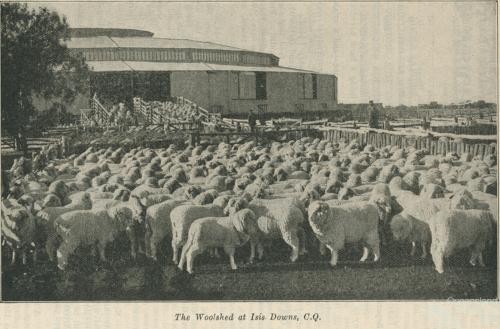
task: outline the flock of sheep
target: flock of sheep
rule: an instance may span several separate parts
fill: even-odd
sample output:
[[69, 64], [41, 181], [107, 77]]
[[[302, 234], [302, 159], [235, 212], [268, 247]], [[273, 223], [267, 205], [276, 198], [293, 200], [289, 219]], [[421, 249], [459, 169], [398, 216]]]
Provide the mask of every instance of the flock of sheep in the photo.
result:
[[35, 258], [43, 251], [62, 270], [66, 269], [70, 258], [80, 246], [88, 246], [103, 262], [107, 261], [106, 246], [125, 233], [130, 241], [130, 257], [135, 258], [139, 252], [157, 261], [162, 242], [166, 239], [172, 245], [171, 255], [173, 262], [191, 274], [194, 270], [195, 258], [206, 251], [216, 256], [222, 249], [228, 255], [231, 268], [237, 270], [236, 248], [250, 248], [248, 263], [262, 257], [273, 241], [282, 240], [291, 250], [290, 261], [294, 262], [316, 247], [324, 255], [330, 250], [332, 267], [338, 263], [338, 252], [348, 246], [363, 246], [362, 263], [372, 256], [377, 262], [392, 239], [412, 243], [412, 257], [419, 248], [424, 259], [430, 251], [437, 272], [443, 273], [443, 260], [461, 249], [470, 248], [472, 265], [484, 266], [483, 251], [495, 243], [497, 229], [496, 158], [474, 159], [470, 154], [430, 156], [423, 150], [388, 147], [377, 149], [370, 145], [362, 146], [357, 141], [336, 143], [310, 138], [303, 138], [295, 141], [259, 145], [253, 142], [178, 148], [173, 145], [165, 149], [88, 149], [82, 154], [53, 160], [41, 171], [18, 177], [13, 184], [9, 197], [2, 200], [2, 238], [12, 249], [12, 263], [16, 263], [16, 255], [21, 254], [24, 265], [31, 252]]

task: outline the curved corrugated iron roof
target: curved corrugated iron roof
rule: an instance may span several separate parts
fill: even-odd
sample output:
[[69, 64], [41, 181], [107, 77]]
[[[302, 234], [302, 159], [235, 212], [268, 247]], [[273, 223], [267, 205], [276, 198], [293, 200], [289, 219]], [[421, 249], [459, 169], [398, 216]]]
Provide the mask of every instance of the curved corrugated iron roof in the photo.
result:
[[151, 38], [153, 37], [119, 37], [97, 36], [96, 37], [74, 38], [69, 39], [65, 42], [68, 48], [115, 48], [119, 47], [128, 48], [157, 48], [204, 49], [243, 51], [250, 51], [234, 47], [208, 42], [204, 42], [185, 39]]

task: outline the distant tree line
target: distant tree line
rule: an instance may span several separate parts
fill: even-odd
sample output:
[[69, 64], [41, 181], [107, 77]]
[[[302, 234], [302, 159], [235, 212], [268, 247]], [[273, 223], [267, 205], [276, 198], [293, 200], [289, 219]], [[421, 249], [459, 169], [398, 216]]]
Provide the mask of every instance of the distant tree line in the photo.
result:
[[459, 104], [441, 104], [437, 102], [431, 102], [427, 104], [420, 104], [417, 106], [397, 105], [399, 106], [384, 106], [384, 108], [391, 109], [402, 110], [413, 109], [411, 110], [422, 109], [462, 109], [466, 108], [473, 109], [496, 109], [497, 105], [494, 103], [485, 102], [484, 100], [479, 100], [474, 102], [472, 101], [467, 101], [463, 103]]

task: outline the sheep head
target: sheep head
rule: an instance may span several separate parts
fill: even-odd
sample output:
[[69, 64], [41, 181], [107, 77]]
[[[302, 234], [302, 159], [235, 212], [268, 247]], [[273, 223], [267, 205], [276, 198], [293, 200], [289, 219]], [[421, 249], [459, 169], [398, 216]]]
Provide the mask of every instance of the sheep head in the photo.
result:
[[32, 242], [34, 238], [35, 232], [35, 220], [33, 216], [27, 210], [23, 208], [15, 208], [10, 211], [2, 216], [2, 233], [7, 237], [9, 242], [19, 248], [23, 246]]
[[450, 209], [460, 209], [464, 210], [469, 209], [473, 209], [475, 206], [475, 201], [472, 194], [465, 188], [455, 192], [451, 197], [450, 195]]
[[29, 195], [27, 195], [25, 194], [18, 199], [19, 204], [25, 207], [29, 212], [33, 213], [35, 202], [34, 198]]
[[124, 201], [128, 201], [130, 197], [130, 190], [123, 188], [117, 188], [113, 193], [113, 199], [116, 200]]
[[233, 214], [243, 209], [248, 207], [248, 202], [246, 199], [239, 197], [234, 197], [230, 199], [224, 209], [224, 213], [226, 216], [229, 215]]
[[60, 198], [56, 195], [52, 193], [48, 194], [47, 194], [43, 200], [42, 204], [42, 208], [49, 207], [58, 207], [62, 206], [62, 204]]
[[402, 241], [400, 240], [405, 240], [409, 237], [411, 232], [413, 229], [413, 224], [411, 220], [407, 217], [402, 214], [397, 214], [399, 215], [394, 216], [390, 224], [391, 231], [393, 236], [395, 240]]
[[197, 195], [193, 200], [193, 204], [198, 205], [204, 205], [208, 204], [213, 203], [214, 199], [214, 198], [213, 194], [209, 193], [206, 191]]
[[362, 181], [361, 176], [357, 174], [351, 174], [348, 179], [345, 185], [348, 187], [355, 187], [361, 185]]
[[201, 193], [203, 192], [202, 188], [199, 186], [195, 185], [191, 185], [186, 188], [184, 192], [184, 197], [188, 200], [194, 199], [196, 197]]
[[435, 198], [444, 198], [444, 189], [440, 186], [436, 184], [431, 183], [424, 185], [424, 186], [420, 194], [421, 197], [428, 198], [428, 199]]
[[52, 182], [49, 187], [48, 190], [49, 193], [53, 193], [57, 195], [60, 199], [64, 199], [67, 194], [69, 194], [69, 189], [63, 180], [57, 180], [53, 182]]
[[229, 195], [222, 195], [215, 198], [215, 200], [213, 202], [214, 205], [218, 206], [222, 209], [224, 209], [227, 205], [232, 196]]
[[112, 207], [108, 210], [108, 214], [112, 219], [116, 220], [119, 226], [122, 230], [126, 230], [128, 229], [136, 223], [133, 212], [130, 208], [127, 207], [122, 205]]
[[79, 200], [75, 200], [76, 202], [81, 204], [82, 205], [87, 209], [91, 209], [92, 207], [92, 201], [89, 193], [85, 192], [86, 193], [82, 193]]
[[383, 222], [387, 222], [389, 218], [389, 214], [391, 213], [392, 209], [393, 199], [391, 196], [390, 190], [387, 184], [380, 183], [382, 184], [376, 184], [371, 193], [369, 202], [375, 204], [379, 209]]
[[331, 210], [327, 203], [319, 201], [315, 201], [310, 204], [308, 208], [308, 219], [311, 227], [316, 234], [321, 234], [322, 230], [326, 225], [330, 218], [331, 214]]
[[230, 216], [233, 225], [238, 232], [248, 236], [249, 237], [253, 237], [257, 235], [258, 231], [258, 227], [255, 213], [249, 209], [243, 209], [231, 215]]
[[163, 186], [163, 188], [166, 188], [169, 192], [169, 194], [171, 194], [176, 190], [181, 187], [181, 184], [176, 180], [172, 178], [165, 182], [165, 183]]
[[332, 179], [329, 179], [326, 186], [325, 191], [325, 193], [339, 193], [339, 191], [342, 187], [342, 183], [336, 176]]
[[7, 225], [13, 232], [18, 232], [22, 228], [25, 223], [25, 222], [29, 217], [28, 211], [26, 209], [20, 208], [15, 208], [6, 213], [4, 218]]
[[298, 200], [302, 203], [304, 207], [308, 207], [311, 202], [317, 200], [319, 200], [321, 196], [319, 192], [318, 192], [314, 189], [309, 189], [311, 190], [306, 190], [302, 192], [298, 198]]
[[344, 187], [340, 189], [338, 193], [338, 200], [347, 200], [351, 198], [357, 194], [350, 188], [348, 187]]

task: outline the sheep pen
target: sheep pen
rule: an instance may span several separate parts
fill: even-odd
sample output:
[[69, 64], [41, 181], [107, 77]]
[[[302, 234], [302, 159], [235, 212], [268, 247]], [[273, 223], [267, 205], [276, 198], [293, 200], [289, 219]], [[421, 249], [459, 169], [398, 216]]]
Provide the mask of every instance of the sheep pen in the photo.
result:
[[[2, 200], [2, 238], [23, 246], [23, 252], [34, 256], [16, 260], [8, 243], [2, 246], [2, 299], [7, 300], [287, 300], [404, 299], [497, 298], [497, 258], [495, 244], [487, 244], [483, 253], [485, 267], [471, 266], [469, 249], [459, 250], [446, 258], [446, 272], [439, 274], [431, 257], [417, 257], [409, 240], [394, 238], [390, 221], [402, 212], [410, 214], [425, 231], [431, 217], [441, 210], [466, 211], [475, 209], [491, 213], [491, 225], [497, 228], [497, 196], [490, 187], [497, 182], [497, 164], [477, 158], [464, 159], [446, 154], [436, 155], [425, 149], [406, 147], [365, 146], [366, 140], [337, 141], [306, 137], [296, 140], [267, 143], [247, 142], [232, 144], [222, 142], [218, 145], [120, 148], [105, 148], [92, 147], [72, 157], [51, 160], [46, 169], [12, 178], [8, 197]], [[172, 259], [176, 251], [172, 250], [172, 222], [185, 221], [181, 209], [202, 209], [195, 219], [186, 222], [185, 235], [194, 223], [207, 217], [224, 218], [223, 208], [251, 209], [261, 217], [255, 218], [261, 231], [272, 216], [261, 204], [260, 198], [275, 206], [276, 212], [284, 211], [283, 201], [292, 202], [305, 219], [278, 228], [283, 236], [298, 232], [301, 253], [291, 262], [292, 247], [280, 238], [267, 239], [262, 245], [242, 244], [233, 253], [238, 266], [228, 266], [227, 257], [217, 243], [196, 257], [194, 275], [179, 269]], [[380, 237], [380, 260], [359, 262], [363, 254], [363, 244], [355, 242], [338, 251], [338, 261], [333, 269], [329, 256], [309, 221], [307, 208], [317, 201], [342, 209], [373, 201], [373, 217], [379, 219], [377, 230]], [[134, 219], [105, 239], [107, 244], [96, 250], [96, 244], [106, 232], [95, 227], [96, 237], [86, 234], [68, 257], [64, 270], [58, 269], [57, 262], [45, 252], [48, 239], [53, 249], [64, 247], [74, 239], [60, 228], [56, 237], [51, 226], [47, 231], [47, 214], [54, 212], [54, 216], [85, 210], [97, 213], [132, 203], [136, 205]], [[34, 229], [14, 215], [21, 209], [35, 220], [36, 233], [27, 240], [25, 231]], [[92, 202], [81, 209], [75, 206], [83, 194], [90, 196]], [[137, 257], [131, 257], [131, 240], [137, 247]], [[378, 193], [383, 196], [385, 202], [369, 199]], [[265, 246], [263, 257], [252, 256]], [[221, 209], [220, 214], [209, 211], [212, 207]], [[117, 213], [116, 221], [126, 219]], [[350, 218], [343, 218], [348, 227]]]

